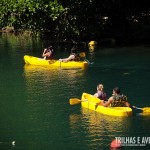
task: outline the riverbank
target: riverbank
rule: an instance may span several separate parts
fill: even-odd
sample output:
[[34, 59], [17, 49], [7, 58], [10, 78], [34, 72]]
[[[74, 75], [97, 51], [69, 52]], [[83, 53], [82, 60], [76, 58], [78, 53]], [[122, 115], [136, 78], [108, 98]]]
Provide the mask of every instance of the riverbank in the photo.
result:
[[41, 35], [37, 33], [38, 34], [36, 34], [29, 30], [19, 30], [17, 31], [13, 28], [15, 27], [9, 27], [7, 26], [0, 29], [0, 34], [8, 34], [8, 36], [12, 35], [14, 36], [18, 36], [20, 38], [38, 38], [49, 41], [47, 42], [50, 43], [54, 43], [60, 45], [68, 45], [72, 46], [75, 45], [82, 46], [86, 48], [87, 47], [89, 42], [91, 41], [95, 41], [97, 42], [97, 46], [106, 47], [131, 46], [138, 46], [143, 45], [150, 46], [149, 41], [150, 41], [150, 37], [142, 35], [135, 38], [132, 37], [132, 36], [129, 38], [125, 37], [111, 38], [95, 38], [83, 40], [82, 38], [81, 40], [69, 38], [69, 39], [66, 38], [62, 39], [58, 39], [57, 36], [51, 37], [49, 37], [50, 32], [46, 32]]

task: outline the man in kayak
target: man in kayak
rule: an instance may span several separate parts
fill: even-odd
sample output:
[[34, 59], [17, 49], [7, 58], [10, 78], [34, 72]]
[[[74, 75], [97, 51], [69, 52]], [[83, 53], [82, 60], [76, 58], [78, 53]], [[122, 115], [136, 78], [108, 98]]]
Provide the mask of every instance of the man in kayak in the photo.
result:
[[43, 58], [44, 56], [44, 59], [48, 60], [53, 59], [53, 55], [54, 51], [53, 53], [53, 48], [54, 47], [50, 46], [49, 47], [44, 49], [42, 56]]
[[136, 106], [131, 106], [127, 100], [127, 97], [125, 95], [121, 94], [120, 88], [119, 87], [115, 87], [113, 90], [113, 94], [112, 95], [108, 100], [107, 102], [102, 101], [101, 104], [106, 107], [110, 106], [113, 107], [129, 107], [133, 108]]
[[93, 95], [101, 100], [107, 101], [107, 96], [105, 92], [104, 93], [104, 88], [103, 84], [99, 84], [98, 86], [97, 84], [97, 93], [96, 93]]
[[77, 53], [76, 48], [77, 47], [73, 47], [71, 50], [71, 53], [68, 58], [60, 59], [58, 60], [62, 62], [75, 61], [79, 61], [80, 59], [80, 58]]

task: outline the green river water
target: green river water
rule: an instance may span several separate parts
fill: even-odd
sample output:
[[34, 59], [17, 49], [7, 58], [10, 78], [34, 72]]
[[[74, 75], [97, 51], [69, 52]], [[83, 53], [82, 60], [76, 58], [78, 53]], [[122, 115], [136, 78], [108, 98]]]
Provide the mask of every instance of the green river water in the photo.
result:
[[[69, 103], [69, 99], [74, 97], [81, 98], [82, 93], [85, 92], [92, 94], [96, 93], [96, 87], [98, 83], [103, 83], [108, 96], [111, 96], [112, 90], [115, 86], [119, 86], [124, 94], [127, 96], [130, 103], [139, 107], [150, 107], [150, 90], [149, 86], [150, 82], [150, 47], [143, 46], [133, 47], [107, 48], [97, 47], [94, 52], [87, 52], [87, 59], [95, 63], [86, 69], [51, 69], [40, 67], [25, 66], [23, 58], [24, 54], [41, 57], [44, 46], [43, 41], [32, 39], [21, 39], [16, 37], [6, 36], [0, 36], [0, 150], [70, 150], [109, 150], [111, 141], [117, 137], [144, 138], [142, 137], [150, 138], [150, 115], [143, 115], [137, 114], [130, 117], [119, 117], [107, 116], [82, 108], [80, 104], [71, 106]], [[70, 51], [65, 51], [64, 47], [54, 46], [56, 51], [55, 54], [56, 59], [62, 58], [68, 56]], [[150, 149], [150, 139], [146, 142], [146, 146], [127, 146], [122, 149], [126, 150], [136, 150], [141, 149], [146, 150]], [[14, 146], [11, 142], [15, 141]]]

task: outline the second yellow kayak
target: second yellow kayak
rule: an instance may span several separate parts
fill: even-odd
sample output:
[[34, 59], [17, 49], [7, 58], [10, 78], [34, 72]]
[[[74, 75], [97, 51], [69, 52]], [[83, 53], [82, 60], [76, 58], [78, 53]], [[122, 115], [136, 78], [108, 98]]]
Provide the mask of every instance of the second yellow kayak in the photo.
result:
[[132, 116], [132, 109], [128, 107], [105, 107], [101, 105], [100, 104], [100, 99], [97, 98], [92, 95], [87, 93], [83, 93], [81, 99], [81, 103], [82, 107], [89, 108], [87, 109], [93, 110], [100, 113], [107, 115], [114, 116]]

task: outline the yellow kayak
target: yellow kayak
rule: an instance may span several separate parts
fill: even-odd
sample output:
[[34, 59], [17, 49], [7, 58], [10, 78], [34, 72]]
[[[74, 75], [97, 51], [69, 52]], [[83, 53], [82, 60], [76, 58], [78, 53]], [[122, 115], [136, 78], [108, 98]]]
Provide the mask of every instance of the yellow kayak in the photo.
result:
[[87, 109], [93, 110], [100, 113], [107, 115], [114, 116], [132, 116], [132, 109], [128, 107], [105, 107], [101, 105], [100, 104], [100, 99], [95, 97], [92, 95], [87, 93], [83, 93], [81, 99], [81, 103], [82, 107], [89, 108]]
[[58, 60], [46, 60], [42, 58], [35, 57], [27, 55], [25, 55], [24, 58], [25, 63], [29, 65], [44, 66], [52, 67], [53, 68], [57, 68], [55, 67], [60, 68], [86, 68], [88, 65], [89, 64], [85, 61], [76, 61], [62, 62]]

